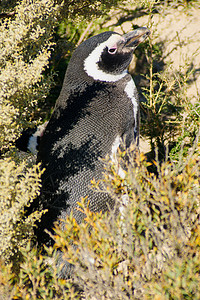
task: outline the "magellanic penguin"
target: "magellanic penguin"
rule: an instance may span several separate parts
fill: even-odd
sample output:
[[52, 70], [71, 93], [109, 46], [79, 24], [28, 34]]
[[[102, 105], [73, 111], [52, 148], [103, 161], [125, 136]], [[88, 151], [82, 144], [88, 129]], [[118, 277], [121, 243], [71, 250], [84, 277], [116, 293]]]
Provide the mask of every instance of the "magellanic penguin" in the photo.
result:
[[107, 154], [111, 156], [116, 152], [121, 140], [125, 141], [125, 146], [129, 147], [132, 142], [138, 144], [139, 134], [139, 107], [137, 91], [131, 76], [127, 70], [132, 58], [134, 50], [140, 42], [144, 41], [151, 31], [143, 27], [123, 35], [108, 31], [92, 37], [82, 43], [74, 52], [69, 63], [61, 92], [50, 120], [41, 138], [38, 157], [45, 171], [42, 178], [42, 188], [39, 200], [34, 204], [48, 210], [38, 225], [37, 234], [38, 240], [42, 243], [50, 243], [50, 236], [44, 232], [45, 228], [50, 231], [55, 220], [63, 219], [73, 211], [73, 215], [78, 223], [82, 222], [84, 215], [76, 209], [81, 197], [88, 197], [90, 209], [95, 212], [104, 212], [114, 205], [113, 200], [104, 193], [99, 193], [91, 189], [91, 180], [95, 179], [97, 181], [102, 178], [103, 166], [102, 160]]

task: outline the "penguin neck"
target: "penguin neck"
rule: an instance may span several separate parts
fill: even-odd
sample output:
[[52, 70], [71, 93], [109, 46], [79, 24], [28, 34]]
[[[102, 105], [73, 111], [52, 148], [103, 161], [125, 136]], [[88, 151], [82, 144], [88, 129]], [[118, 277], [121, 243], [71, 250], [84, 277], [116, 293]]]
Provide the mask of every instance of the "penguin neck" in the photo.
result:
[[89, 77], [85, 74], [81, 74], [81, 71], [77, 72], [70, 72], [70, 70], [67, 70], [64, 80], [62, 88], [59, 96], [56, 102], [56, 104], [54, 110], [54, 116], [57, 118], [60, 114], [60, 110], [65, 110], [69, 103], [74, 97], [76, 98], [75, 94], [76, 95], [84, 93], [84, 91], [88, 89], [88, 87], [93, 85], [94, 83], [94, 79]]
[[[65, 77], [63, 85], [59, 98], [66, 101], [70, 95], [80, 94], [84, 92], [88, 87], [94, 84], [94, 80], [92, 78], [84, 76], [81, 76], [80, 72], [77, 74], [71, 74], [67, 72]], [[63, 102], [62, 107], [64, 104]]]

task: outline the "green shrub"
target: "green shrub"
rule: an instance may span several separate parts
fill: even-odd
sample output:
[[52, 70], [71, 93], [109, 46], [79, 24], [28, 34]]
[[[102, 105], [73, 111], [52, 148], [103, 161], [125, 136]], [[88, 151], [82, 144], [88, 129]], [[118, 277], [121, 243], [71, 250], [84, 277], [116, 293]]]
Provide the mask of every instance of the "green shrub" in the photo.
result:
[[42, 212], [37, 212], [33, 213], [28, 217], [24, 219], [25, 208], [30, 205], [30, 204], [39, 193], [41, 185], [40, 176], [41, 178], [41, 172], [38, 165], [33, 166], [32, 168], [28, 168], [26, 161], [23, 162], [19, 165], [9, 158], [0, 160], [0, 229], [0, 256], [4, 258], [7, 262], [12, 256], [18, 256], [20, 247], [24, 246], [26, 243], [33, 235], [32, 229], [34, 225], [34, 222], [40, 218]]
[[[65, 230], [56, 224], [55, 231], [55, 249], [47, 249], [47, 256], [40, 255], [35, 249], [30, 250], [30, 246], [22, 252], [24, 260], [17, 283], [11, 289], [14, 299], [80, 299], [83, 295], [88, 299], [198, 299], [200, 291], [200, 262], [199, 251], [200, 247], [199, 230], [199, 210], [200, 198], [199, 177], [200, 164], [199, 155], [191, 153], [191, 157], [184, 163], [162, 162], [164, 163], [154, 162], [157, 168], [158, 176], [148, 171], [149, 164], [143, 154], [119, 152], [119, 164], [114, 164], [107, 159], [104, 179], [100, 182], [92, 182], [93, 188], [110, 194], [116, 201], [116, 210], [105, 214], [99, 213], [95, 214], [88, 209], [87, 199], [83, 199], [78, 208], [85, 213], [85, 220], [82, 224], [78, 224], [71, 214], [66, 221]], [[57, 277], [58, 268], [56, 264], [58, 251], [62, 251], [64, 259], [73, 265], [73, 274], [71, 280], [63, 280]], [[118, 176], [119, 168], [123, 168], [124, 176]], [[115, 213], [120, 207], [124, 207], [116, 217]], [[128, 166], [124, 159], [128, 154], [129, 160]]]
[[[199, 178], [199, 167], [200, 161], [198, 156], [194, 155], [183, 165], [178, 166], [169, 162], [162, 163], [156, 162], [158, 176], [149, 172], [147, 168], [149, 164], [143, 154], [129, 154], [129, 163], [124, 170], [125, 178], [119, 176], [119, 165], [125, 165], [124, 158], [128, 153], [121, 152], [118, 166], [108, 161], [104, 180], [100, 183], [93, 182], [94, 188], [108, 193], [116, 199], [117, 207], [123, 206], [118, 217], [113, 213], [103, 215], [93, 213], [89, 210], [85, 200], [80, 204], [80, 208], [86, 216], [84, 224], [78, 225], [71, 215], [67, 219], [65, 232], [56, 226], [55, 233], [56, 247], [62, 250], [64, 258], [74, 265], [73, 279], [85, 293], [89, 299], [93, 297], [97, 299], [135, 299], [139, 299], [151, 294], [149, 288], [155, 296], [162, 292], [164, 300], [170, 295], [171, 299], [178, 299], [173, 295], [198, 295], [200, 279], [199, 274], [200, 269], [199, 250], [199, 223], [198, 219], [200, 199]], [[154, 283], [161, 280], [163, 288], [154, 287]], [[181, 282], [173, 280], [173, 276], [177, 277], [180, 271]], [[172, 281], [167, 280], [171, 273]], [[185, 270], [187, 259], [190, 260]]]

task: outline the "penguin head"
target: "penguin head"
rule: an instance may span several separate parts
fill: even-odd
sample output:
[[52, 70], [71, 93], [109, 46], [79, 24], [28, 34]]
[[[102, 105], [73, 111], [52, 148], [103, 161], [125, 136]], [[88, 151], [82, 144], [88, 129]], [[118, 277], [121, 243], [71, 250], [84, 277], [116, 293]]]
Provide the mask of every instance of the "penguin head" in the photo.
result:
[[89, 55], [84, 61], [84, 69], [87, 74], [92, 77], [96, 80], [107, 81], [116, 81], [123, 77], [126, 73], [129, 65], [132, 59], [133, 53], [137, 46], [142, 42], [149, 36], [150, 32], [147, 28], [143, 27], [130, 32], [123, 35], [113, 32], [106, 32], [96, 36], [86, 41], [85, 44], [93, 48]]
[[64, 91], [66, 88], [75, 89], [81, 89], [87, 83], [96, 80], [110, 82], [115, 82], [124, 77], [127, 73], [127, 68], [131, 61], [134, 51], [139, 44], [145, 40], [150, 33], [149, 29], [142, 27], [131, 32], [121, 35], [115, 32], [108, 31], [92, 37], [80, 44], [74, 52], [69, 63], [66, 75]]

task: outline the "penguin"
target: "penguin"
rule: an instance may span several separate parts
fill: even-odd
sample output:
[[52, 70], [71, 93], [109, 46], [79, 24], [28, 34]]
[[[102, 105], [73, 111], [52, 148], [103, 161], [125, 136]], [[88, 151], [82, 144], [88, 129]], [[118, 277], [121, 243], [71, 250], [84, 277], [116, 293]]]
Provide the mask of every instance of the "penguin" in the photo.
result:
[[[79, 225], [83, 220], [85, 215], [77, 208], [82, 197], [87, 197], [89, 204], [89, 209], [94, 212], [105, 212], [114, 207], [115, 203], [106, 193], [96, 192], [91, 187], [91, 180], [98, 180], [102, 179], [104, 168], [101, 158], [105, 158], [107, 154], [113, 159], [119, 146], [123, 142], [127, 148], [133, 143], [139, 146], [139, 101], [136, 87], [132, 78], [127, 69], [132, 59], [135, 48], [149, 36], [150, 32], [147, 28], [142, 27], [122, 35], [116, 32], [108, 31], [96, 35], [81, 43], [74, 52], [68, 65], [62, 88], [51, 117], [40, 139], [38, 155], [38, 161], [45, 170], [42, 176], [42, 187], [40, 196], [34, 203], [35, 208], [48, 210], [42, 217], [37, 227], [36, 232], [38, 243], [49, 245], [53, 242], [46, 230], [51, 232], [55, 221], [64, 220], [71, 212]], [[64, 228], [63, 221], [60, 225]]]

